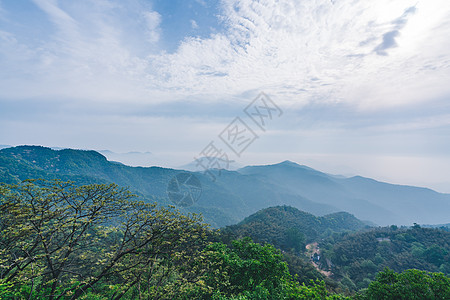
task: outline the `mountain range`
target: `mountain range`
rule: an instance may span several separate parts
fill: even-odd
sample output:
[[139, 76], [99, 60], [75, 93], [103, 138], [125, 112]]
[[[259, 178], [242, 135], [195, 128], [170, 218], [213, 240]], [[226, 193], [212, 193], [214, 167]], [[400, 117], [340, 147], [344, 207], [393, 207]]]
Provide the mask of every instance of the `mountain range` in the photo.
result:
[[0, 149], [0, 182], [15, 183], [26, 179], [35, 178], [71, 180], [81, 184], [90, 183], [115, 183], [139, 194], [149, 201], [156, 201], [163, 205], [172, 204], [167, 196], [167, 188], [169, 181], [181, 172], [189, 172], [198, 178], [202, 186], [202, 193], [195, 205], [179, 209], [186, 212], [202, 213], [206, 222], [217, 228], [237, 223], [258, 210], [272, 206], [288, 205], [319, 216], [344, 211], [349, 212], [359, 219], [380, 225], [396, 224], [400, 225], [448, 223], [450, 214], [450, 194], [442, 194], [426, 188], [390, 184], [358, 176], [350, 177], [334, 176], [288, 161], [273, 165], [249, 166], [234, 171], [220, 170], [211, 170], [207, 173], [203, 172], [194, 172], [158, 167], [132, 167], [108, 160], [100, 152], [68, 149], [56, 150], [40, 146], [19, 146]]

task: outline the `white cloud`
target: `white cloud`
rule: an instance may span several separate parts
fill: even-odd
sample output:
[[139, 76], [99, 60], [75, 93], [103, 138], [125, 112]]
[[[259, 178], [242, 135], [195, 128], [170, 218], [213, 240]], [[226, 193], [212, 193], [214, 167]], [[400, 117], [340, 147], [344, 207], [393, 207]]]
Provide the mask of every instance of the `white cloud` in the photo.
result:
[[159, 40], [160, 34], [160, 30], [159, 26], [161, 22], [161, 16], [158, 12], [152, 11], [147, 12], [143, 13], [145, 18], [148, 32], [148, 38], [150, 42], [156, 42]]
[[[448, 64], [450, 41], [446, 38], [450, 33], [450, 27], [445, 25], [450, 15], [450, 5], [446, 1], [429, 2], [403, 1], [379, 1], [375, 3], [343, 1], [336, 2], [324, 1], [299, 3], [292, 1], [240, 1], [228, 0], [223, 2], [223, 19], [226, 26], [226, 32], [207, 39], [194, 38], [185, 40], [174, 54], [153, 56], [150, 61], [152, 72], [148, 79], [161, 87], [185, 94], [231, 94], [238, 95], [250, 90], [263, 90], [288, 102], [304, 102], [308, 100], [354, 103], [364, 109], [407, 104], [414, 101], [424, 101], [450, 93], [450, 87], [445, 83], [449, 76]], [[410, 31], [412, 27], [417, 27], [417, 23], [423, 23], [425, 28], [412, 46]], [[428, 25], [430, 15], [434, 15], [434, 28]], [[441, 13], [435, 14], [431, 7], [438, 7]], [[381, 57], [376, 54], [386, 54]]]
[[[246, 92], [263, 90], [284, 102], [302, 105], [308, 101], [349, 102], [365, 109], [407, 104], [413, 101], [424, 101], [450, 93], [450, 87], [445, 82], [449, 80], [450, 40], [450, 27], [447, 23], [450, 16], [450, 2], [443, 0], [423, 1], [403, 0], [394, 2], [386, 0], [373, 2], [361, 1], [331, 1], [299, 2], [292, 0], [276, 1], [222, 0], [221, 18], [225, 27], [220, 33], [207, 38], [186, 38], [174, 54], [159, 51], [162, 15], [143, 4], [125, 5], [115, 1], [81, 1], [76, 5], [64, 1], [34, 0], [57, 28], [57, 33], [43, 39], [42, 47], [35, 50], [35, 63], [27, 67], [36, 74], [49, 74], [29, 81], [29, 95], [45, 95], [45, 91], [52, 90], [53, 96], [64, 92], [55, 90], [55, 82], [70, 95], [106, 101], [108, 97], [127, 101], [131, 98], [145, 101], [147, 95], [158, 94], [160, 102], [200, 95], [207, 100], [241, 95]], [[129, 44], [128, 36], [135, 36], [134, 40], [139, 40], [139, 34], [145, 35], [147, 43]], [[138, 31], [139, 22], [143, 22], [143, 32]], [[127, 11], [119, 17], [116, 11]], [[196, 28], [196, 21], [191, 20], [192, 27]], [[26, 44], [17, 46], [26, 48]]]
[[199, 27], [196, 21], [194, 20], [190, 20], [191, 26], [193, 29], [197, 29]]
[[[9, 77], [0, 81], [0, 96], [10, 99], [45, 98], [74, 99], [97, 101], [141, 101], [149, 98], [149, 91], [144, 81], [147, 59], [137, 55], [144, 47], [149, 54], [157, 48], [153, 43], [159, 39], [159, 31], [160, 15], [145, 6], [137, 5], [137, 8], [129, 4], [121, 6], [107, 1], [98, 1], [60, 2], [49, 0], [35, 0], [35, 4], [43, 11], [43, 16], [52, 22], [55, 31], [49, 31], [41, 37], [40, 45], [34, 48], [28, 47], [26, 37], [3, 31], [0, 43], [8, 46], [0, 58], [5, 60], [9, 66]], [[157, 90], [151, 94], [159, 98]], [[133, 25], [127, 18], [133, 16]], [[135, 29], [135, 31], [125, 32], [130, 29]], [[141, 39], [144, 35], [149, 39]], [[124, 15], [117, 15], [117, 11]]]

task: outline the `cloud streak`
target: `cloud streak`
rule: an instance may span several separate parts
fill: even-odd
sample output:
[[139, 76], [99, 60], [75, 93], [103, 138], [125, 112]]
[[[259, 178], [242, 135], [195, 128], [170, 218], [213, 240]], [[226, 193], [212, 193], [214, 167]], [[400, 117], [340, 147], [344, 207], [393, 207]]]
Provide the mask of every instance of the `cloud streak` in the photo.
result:
[[384, 56], [388, 55], [386, 50], [390, 48], [394, 48], [398, 46], [398, 45], [395, 39], [400, 33], [401, 29], [406, 25], [407, 21], [408, 15], [413, 14], [416, 12], [416, 8], [413, 6], [405, 10], [405, 11], [401, 17], [397, 19], [391, 23], [395, 25], [394, 30], [388, 32], [383, 35], [383, 39], [382, 43], [377, 46], [374, 50], [378, 55], [380, 55]]

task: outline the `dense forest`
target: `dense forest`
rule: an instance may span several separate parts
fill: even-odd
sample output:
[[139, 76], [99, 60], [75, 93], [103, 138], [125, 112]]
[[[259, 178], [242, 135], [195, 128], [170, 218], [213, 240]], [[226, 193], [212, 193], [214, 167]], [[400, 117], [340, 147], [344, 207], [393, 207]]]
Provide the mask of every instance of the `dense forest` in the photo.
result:
[[[374, 276], [367, 288], [358, 291], [347, 289], [343, 285], [312, 271], [311, 264], [303, 259], [301, 249], [291, 248], [289, 255], [268, 243], [257, 243], [249, 237], [233, 239], [232, 234], [208, 228], [197, 215], [182, 215], [172, 207], [166, 208], [143, 202], [127, 190], [112, 184], [95, 184], [78, 186], [70, 182], [35, 180], [12, 185], [1, 184], [0, 192], [0, 299], [352, 299], [448, 299], [450, 295], [450, 278], [442, 273], [413, 270], [403, 270], [401, 266], [385, 264], [386, 268]], [[337, 258], [341, 253], [336, 249], [343, 249], [359, 238], [373, 234], [375, 239], [380, 237], [405, 242], [414, 239], [414, 253], [431, 266], [443, 265], [445, 270], [448, 259], [448, 245], [443, 245], [442, 241], [448, 242], [447, 232], [434, 229], [411, 228], [407, 230], [390, 228], [353, 235], [336, 231], [323, 241], [324, 245], [331, 245], [324, 252], [338, 263], [343, 263]], [[338, 224], [352, 217], [337, 214], [330, 222], [330, 216], [320, 219], [322, 223]], [[370, 249], [361, 256], [368, 261], [372, 256]], [[279, 207], [275, 210], [290, 211], [288, 207]], [[405, 249], [410, 246], [399, 242]], [[298, 236], [300, 232], [295, 231], [292, 236]], [[302, 273], [310, 271], [308, 277]], [[332, 238], [340, 240], [333, 243]]]
[[[413, 268], [433, 272], [441, 272], [450, 276], [450, 234], [445, 227], [432, 229], [428, 228], [422, 228], [416, 224], [412, 228], [392, 226], [386, 227], [371, 227], [350, 214], [343, 212], [317, 217], [288, 206], [279, 206], [262, 210], [248, 217], [238, 224], [226, 227], [221, 233], [229, 239], [240, 238], [248, 236], [258, 243], [270, 243], [283, 251], [284, 257], [291, 269], [298, 265], [308, 265], [309, 260], [313, 259], [322, 270], [331, 272], [332, 276], [322, 277], [331, 289], [352, 292], [365, 288], [375, 279], [378, 272], [383, 271], [386, 267], [398, 272]], [[303, 281], [314, 278], [321, 278], [315, 271], [303, 266], [301, 277]], [[317, 242], [321, 253], [311, 258], [305, 247], [308, 243]]]
[[254, 214], [246, 218], [238, 224], [226, 227], [222, 231], [230, 234], [236, 237], [241, 237], [250, 236], [256, 241], [261, 243], [268, 242], [283, 250], [288, 251], [292, 249], [297, 252], [303, 252], [306, 244], [329, 236], [335, 233], [359, 230], [370, 227], [369, 225], [359, 220], [349, 213], [343, 212], [329, 214], [321, 217], [317, 217], [311, 214], [289, 206], [278, 206], [261, 210]]
[[[322, 250], [322, 268], [331, 270], [335, 278], [339, 279], [350, 289], [354, 290], [367, 287], [371, 281], [375, 279], [377, 272], [381, 271], [387, 267], [398, 272], [412, 268], [443, 273], [450, 276], [450, 232], [440, 229], [422, 228], [417, 224], [410, 228], [399, 228], [394, 225], [389, 227], [375, 228], [367, 232], [335, 234], [319, 243]], [[330, 267], [327, 263], [327, 259], [333, 263]]]

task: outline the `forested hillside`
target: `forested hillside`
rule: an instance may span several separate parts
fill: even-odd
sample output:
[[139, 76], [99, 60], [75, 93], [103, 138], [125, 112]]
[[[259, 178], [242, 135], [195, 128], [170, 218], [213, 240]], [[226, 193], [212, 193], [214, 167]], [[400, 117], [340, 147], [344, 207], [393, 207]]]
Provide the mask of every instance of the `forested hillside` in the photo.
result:
[[[321, 264], [324, 269], [330, 269], [336, 278], [352, 289], [365, 288], [375, 277], [376, 273], [387, 267], [395, 271], [400, 272], [411, 268], [433, 272], [441, 272], [450, 276], [450, 232], [439, 229], [421, 228], [418, 224], [410, 228], [399, 228], [395, 226], [380, 228], [375, 228], [367, 232], [336, 234], [319, 243], [322, 253]], [[331, 269], [327, 263], [327, 259], [332, 261]]]
[[[70, 182], [37, 180], [23, 182], [17, 185], [0, 184], [0, 299], [16, 300], [29, 299], [116, 299], [220, 299], [224, 300], [241, 299], [435, 299], [447, 299], [450, 294], [450, 278], [441, 273], [410, 270], [399, 273], [386, 269], [378, 273], [367, 289], [356, 292], [343, 280], [337, 285], [331, 278], [324, 281], [310, 279], [321, 279], [317, 272], [311, 272], [311, 267], [304, 263], [300, 264], [294, 260], [302, 258], [293, 254], [287, 257], [272, 245], [255, 243], [248, 237], [236, 240], [226, 241], [221, 231], [208, 229], [197, 216], [186, 216], [173, 209], [168, 209], [143, 202], [136, 196], [114, 184], [106, 185], [97, 184], [78, 186]], [[391, 228], [387, 231], [380, 230], [352, 235], [344, 235], [340, 242], [335, 243], [336, 249], [340, 249], [360, 237], [390, 238], [402, 241], [401, 245], [406, 249], [412, 240], [421, 244], [423, 249], [411, 249], [426, 261], [435, 265], [448, 259], [446, 249], [437, 249], [431, 244], [441, 244], [448, 239], [447, 232], [416, 227], [408, 230]], [[355, 219], [340, 214], [318, 219], [333, 223], [334, 228], [341, 230], [355, 225]], [[278, 207], [268, 211], [283, 211], [298, 215], [303, 214], [288, 207]], [[369, 243], [369, 251], [363, 250], [359, 254], [364, 260], [373, 256]], [[326, 250], [329, 255], [340, 255], [339, 250]], [[310, 216], [305, 215], [305, 219], [317, 225]]]
[[329, 214], [322, 217], [318, 217], [289, 206], [278, 206], [261, 210], [254, 214], [246, 218], [238, 224], [226, 227], [223, 232], [228, 233], [235, 237], [243, 237], [248, 236], [260, 243], [270, 243], [281, 249], [288, 251], [292, 249], [299, 253], [304, 253], [306, 243], [310, 243], [329, 236], [333, 233], [347, 231], [354, 231], [370, 227], [347, 212], [342, 212]]
[[[217, 228], [234, 223], [218, 232], [202, 229], [204, 240], [190, 239], [188, 245], [200, 245], [197, 251], [208, 251], [207, 243], [217, 243], [210, 258], [240, 255], [234, 241], [249, 237], [262, 246], [268, 243], [275, 247], [270, 251], [270, 256], [282, 251], [276, 259], [280, 264], [284, 264], [289, 275], [282, 275], [289, 284], [308, 283], [312, 280], [324, 280], [325, 286], [310, 286], [317, 294], [325, 288], [330, 292], [352, 295], [358, 290], [368, 287], [377, 280], [377, 274], [387, 267], [398, 273], [412, 268], [432, 272], [449, 273], [449, 233], [446, 225], [435, 225], [443, 229], [420, 228], [419, 224], [410, 229], [403, 227], [370, 228], [374, 223], [360, 220], [348, 212], [337, 212], [337, 208], [331, 205], [313, 201], [301, 195], [312, 197], [311, 189], [315, 184], [318, 190], [329, 184], [334, 188], [322, 190], [324, 197], [333, 190], [342, 195], [342, 178], [337, 178], [288, 162], [272, 166], [248, 167], [240, 171], [213, 171], [220, 179], [214, 182], [203, 173], [195, 173], [202, 185], [202, 198], [192, 206], [180, 210], [181, 214], [174, 214], [165, 208], [169, 203], [166, 193], [168, 181], [181, 171], [157, 167], [145, 168], [134, 168], [108, 161], [104, 156], [96, 152], [66, 149], [57, 151], [44, 147], [24, 146], [0, 150], [0, 181], [26, 187], [25, 179], [34, 178], [71, 180], [75, 185], [116, 183], [136, 193], [148, 208], [154, 219], [167, 225], [185, 221], [185, 215], [191, 212], [202, 213], [206, 222]], [[30, 278], [21, 269], [39, 273], [39, 268], [52, 268], [44, 265], [28, 270], [32, 260], [42, 255], [42, 249], [33, 256], [27, 257], [28, 247], [37, 247], [39, 240], [18, 240], [17, 231], [8, 231], [12, 228], [3, 223], [4, 229], [3, 251], [4, 259], [9, 260], [7, 252], [24, 255], [25, 266], [12, 264], [4, 271], [3, 280]], [[193, 276], [201, 282], [208, 282], [208, 291], [219, 290], [228, 295], [237, 295], [253, 288], [242, 287], [232, 291], [219, 286], [213, 277], [205, 278], [202, 272], [215, 272], [207, 262], [195, 275], [186, 273], [185, 267], [205, 263], [187, 260], [180, 263], [168, 259], [170, 272], [162, 276], [166, 281], [172, 271], [187, 278]], [[87, 253], [92, 253], [106, 246], [113, 237], [106, 227], [89, 227], [87, 234], [96, 236], [105, 235]], [[62, 244], [57, 244], [54, 249], [57, 260], [62, 255], [73, 255], [78, 264], [83, 264], [87, 258], [90, 264], [101, 257], [80, 258], [74, 253], [66, 253]], [[369, 183], [368, 190], [375, 183], [355, 177], [347, 187], [356, 193]], [[63, 263], [55, 262], [65, 272], [80, 272], [86, 276], [98, 269], [86, 269], [81, 265], [75, 265], [66, 270]], [[19, 214], [17, 220], [35, 220], [31, 211], [10, 211], [11, 207], [3, 206], [8, 213]], [[315, 268], [306, 252], [306, 244], [321, 246], [314, 254]], [[42, 287], [41, 291], [61, 291], [70, 287]], [[195, 289], [194, 295], [206, 293], [203, 287], [189, 287]], [[126, 212], [116, 203], [118, 210], [109, 212], [113, 215]], [[118, 289], [116, 296], [127, 295], [128, 291]], [[114, 221], [105, 222], [101, 219], [99, 226], [112, 225]], [[27, 228], [17, 224], [19, 232], [27, 233]], [[67, 229], [63, 222], [54, 232]], [[245, 247], [259, 247], [247, 240]], [[61, 279], [66, 277], [57, 272], [51, 275]], [[23, 244], [17, 248], [10, 248], [16, 241]], [[230, 277], [227, 284], [240, 285]], [[194, 218], [192, 222], [203, 228], [202, 223]], [[111, 252], [118, 245], [100, 251]], [[148, 265], [139, 258], [135, 263]], [[163, 293], [157, 289], [147, 294]], [[69, 223], [79, 219], [75, 215]], [[99, 281], [109, 282], [103, 276]], [[26, 293], [27, 287], [17, 293]], [[116, 192], [107, 197], [114, 199]], [[4, 193], [2, 197], [15, 197]], [[88, 189], [79, 192], [90, 194]], [[143, 278], [135, 278], [137, 284]], [[79, 281], [79, 287], [87, 282]], [[109, 294], [104, 288], [101, 294]], [[8, 288], [7, 281], [2, 287]], [[360, 187], [355, 182], [363, 182]], [[296, 279], [288, 279], [296, 274]], [[398, 189], [392, 195], [398, 195]], [[169, 255], [181, 255], [174, 252]]]
[[[369, 226], [352, 215], [344, 212], [331, 214], [321, 217], [317, 217], [289, 206], [278, 206], [262, 210], [248, 217], [238, 224], [227, 227], [221, 230], [223, 235], [228, 239], [234, 239], [248, 236], [260, 244], [269, 243], [284, 251], [287, 261], [291, 260], [300, 264], [308, 262], [311, 258], [306, 255], [306, 244], [317, 242], [320, 247], [319, 255], [314, 257], [315, 261], [322, 270], [332, 272], [327, 283], [331, 286], [336, 286], [336, 281], [342, 289], [352, 291], [368, 287], [369, 283], [375, 279], [377, 273], [383, 270], [387, 267], [397, 272], [401, 272], [412, 268], [432, 272], [441, 272], [450, 276], [450, 233], [443, 229], [421, 228], [418, 224], [410, 228], [393, 226], [381, 228]], [[304, 272], [308, 274], [309, 278], [313, 276], [321, 277], [304, 267]], [[292, 254], [298, 258], [293, 260]]]

